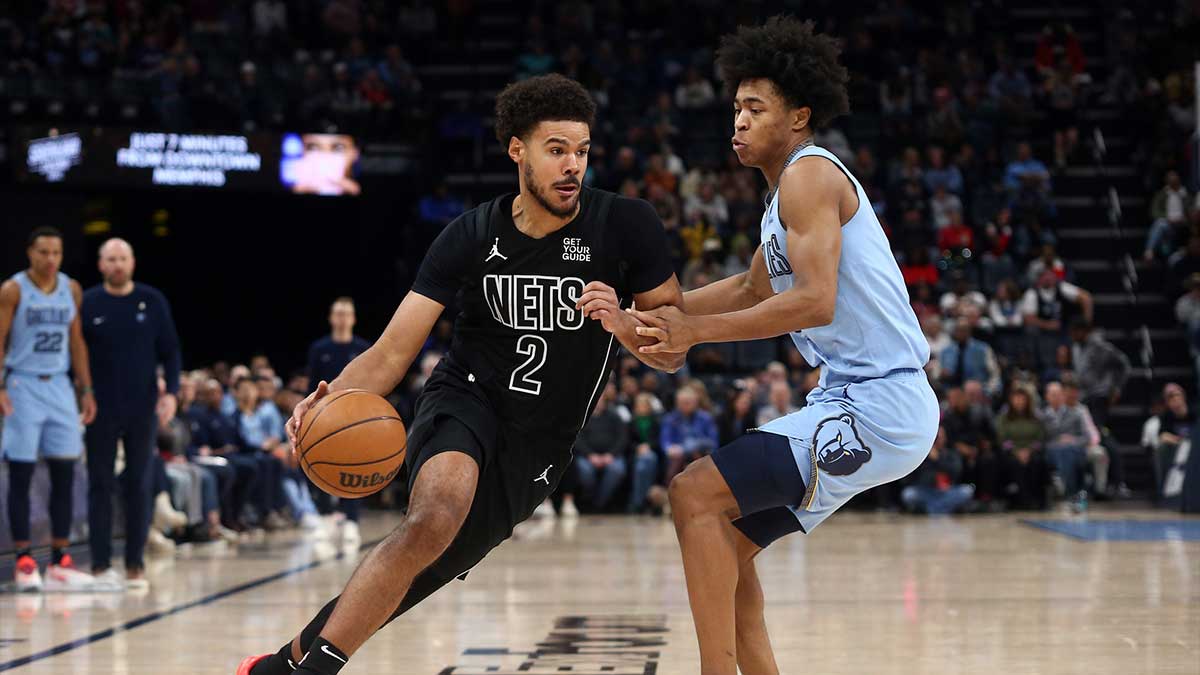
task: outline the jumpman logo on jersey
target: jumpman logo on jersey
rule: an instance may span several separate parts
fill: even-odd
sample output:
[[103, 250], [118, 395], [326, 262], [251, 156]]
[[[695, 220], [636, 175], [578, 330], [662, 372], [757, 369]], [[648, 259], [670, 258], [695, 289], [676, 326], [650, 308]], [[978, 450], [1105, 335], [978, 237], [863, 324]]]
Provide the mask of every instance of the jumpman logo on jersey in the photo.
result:
[[534, 482], [543, 481], [549, 486], [548, 473], [554, 465], [552, 464], [545, 469], [539, 477], [535, 478]]
[[507, 257], [500, 253], [498, 246], [498, 236], [494, 242], [489, 255], [485, 260], [485, 262], [488, 262], [494, 258], [498, 257], [503, 260], [507, 261]]

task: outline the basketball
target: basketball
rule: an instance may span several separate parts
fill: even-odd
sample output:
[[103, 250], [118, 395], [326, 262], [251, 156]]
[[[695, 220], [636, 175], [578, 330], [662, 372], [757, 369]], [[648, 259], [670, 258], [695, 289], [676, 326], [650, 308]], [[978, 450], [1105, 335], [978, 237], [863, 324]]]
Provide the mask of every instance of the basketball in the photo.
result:
[[349, 389], [332, 393], [317, 402], [305, 415], [298, 433], [297, 448], [300, 466], [313, 483], [329, 494], [345, 498], [357, 498], [367, 496], [379, 491], [391, 482], [404, 461], [407, 437], [404, 425], [394, 408], [382, 396], [360, 389]]

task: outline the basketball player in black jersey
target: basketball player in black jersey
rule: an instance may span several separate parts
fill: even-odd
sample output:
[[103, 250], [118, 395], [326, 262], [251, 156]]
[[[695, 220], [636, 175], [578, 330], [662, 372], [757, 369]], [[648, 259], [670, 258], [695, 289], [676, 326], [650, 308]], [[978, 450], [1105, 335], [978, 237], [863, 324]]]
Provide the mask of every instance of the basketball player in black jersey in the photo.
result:
[[[496, 134], [519, 169], [520, 192], [487, 202], [450, 223], [432, 244], [411, 290], [376, 344], [351, 362], [331, 384], [320, 383], [287, 423], [291, 439], [307, 408], [328, 392], [357, 387], [387, 395], [400, 382], [445, 306], [459, 307], [451, 350], [429, 379], [417, 403], [406, 458], [410, 502], [401, 524], [365, 557], [340, 596], [326, 605], [299, 635], [276, 654], [246, 658], [237, 675], [335, 674], [375, 631], [478, 563], [553, 491], [572, 459], [572, 447], [614, 365], [618, 342], [637, 354], [637, 346], [653, 342], [635, 335], [636, 320], [621, 309], [635, 302], [640, 309], [682, 304], [682, 294], [669, 262], [663, 226], [650, 204], [583, 187], [595, 105], [580, 85], [557, 74], [509, 85], [496, 102]], [[683, 355], [637, 355], [653, 367], [673, 371], [682, 364]]]

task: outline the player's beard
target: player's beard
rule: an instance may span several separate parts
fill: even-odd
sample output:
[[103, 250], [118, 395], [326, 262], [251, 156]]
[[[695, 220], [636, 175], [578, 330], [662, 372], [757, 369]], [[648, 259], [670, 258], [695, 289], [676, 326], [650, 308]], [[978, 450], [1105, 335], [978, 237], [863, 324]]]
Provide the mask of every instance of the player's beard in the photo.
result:
[[557, 184], [565, 184], [569, 182], [575, 185], [577, 189], [573, 199], [565, 206], [559, 206], [544, 192], [539, 184], [534, 179], [533, 167], [530, 163], [525, 168], [524, 172], [525, 184], [531, 195], [546, 211], [559, 218], [565, 218], [572, 215], [576, 209], [581, 191], [579, 181], [575, 179], [568, 181], [561, 181]]

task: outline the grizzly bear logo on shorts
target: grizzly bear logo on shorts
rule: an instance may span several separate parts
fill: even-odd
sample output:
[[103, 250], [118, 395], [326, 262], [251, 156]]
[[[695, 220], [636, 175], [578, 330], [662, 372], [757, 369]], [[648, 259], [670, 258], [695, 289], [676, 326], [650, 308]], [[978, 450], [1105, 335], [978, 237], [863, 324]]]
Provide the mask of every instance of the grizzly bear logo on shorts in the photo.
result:
[[814, 436], [813, 446], [817, 459], [817, 467], [829, 475], [842, 476], [853, 474], [865, 463], [871, 460], [872, 451], [863, 444], [856, 427], [856, 421], [848, 412], [834, 417], [827, 418], [818, 423]]

